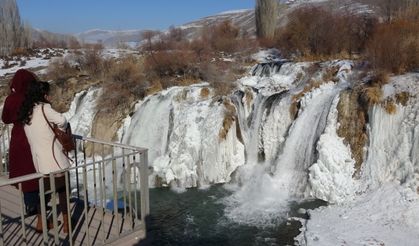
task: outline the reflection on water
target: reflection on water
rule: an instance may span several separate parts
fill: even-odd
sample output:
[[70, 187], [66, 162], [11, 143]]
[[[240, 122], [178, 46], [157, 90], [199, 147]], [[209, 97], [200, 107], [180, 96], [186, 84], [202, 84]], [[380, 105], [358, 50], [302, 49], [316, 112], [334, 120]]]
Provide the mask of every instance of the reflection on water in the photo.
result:
[[[299, 232], [300, 222], [294, 221], [285, 221], [273, 227], [261, 228], [238, 224], [230, 221], [224, 217], [224, 206], [220, 200], [232, 193], [218, 184], [206, 190], [190, 189], [183, 193], [176, 193], [168, 189], [161, 188], [150, 190], [150, 205], [151, 215], [147, 230], [147, 240], [139, 245], [218, 245], [218, 246], [225, 245], [294, 245], [293, 239]], [[290, 209], [289, 216], [305, 216], [297, 213], [299, 208], [314, 208], [325, 204], [324, 202], [318, 201], [313, 201], [300, 204], [293, 204]]]

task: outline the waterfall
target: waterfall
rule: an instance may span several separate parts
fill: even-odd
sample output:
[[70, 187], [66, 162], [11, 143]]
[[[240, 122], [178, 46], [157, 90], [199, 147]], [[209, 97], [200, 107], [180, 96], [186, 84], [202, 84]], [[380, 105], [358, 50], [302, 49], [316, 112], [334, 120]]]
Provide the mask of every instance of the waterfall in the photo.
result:
[[290, 127], [285, 141], [283, 145], [282, 151], [276, 150], [277, 156], [269, 159], [276, 161], [262, 163], [251, 168], [247, 168], [243, 175], [243, 186], [230, 197], [226, 201], [228, 206], [226, 212], [228, 217], [240, 223], [266, 225], [271, 222], [275, 224], [277, 219], [280, 219], [287, 211], [289, 202], [298, 198], [302, 198], [306, 195], [308, 167], [316, 160], [316, 154], [315, 149], [316, 143], [324, 130], [327, 117], [334, 98], [339, 93], [339, 89], [332, 83], [326, 84], [306, 95], [302, 100], [302, 107], [297, 118]]
[[168, 185], [181, 188], [197, 186], [204, 187], [210, 184], [230, 181], [230, 177], [237, 167], [244, 164], [244, 147], [236, 135], [236, 124], [232, 124], [224, 139], [220, 139], [220, 131], [223, 127], [224, 114], [226, 109], [222, 101], [215, 101], [210, 98], [201, 97], [200, 92], [206, 85], [196, 85], [188, 87], [174, 87], [152, 96], [146, 98], [132, 117], [130, 126], [121, 142], [129, 144], [149, 148], [149, 162], [153, 169], [153, 174], [150, 180], [151, 185]]
[[101, 89], [93, 87], [86, 91], [82, 91], [76, 94], [75, 97], [70, 106], [70, 108], [64, 115], [71, 125], [73, 133], [84, 136], [90, 136], [92, 125], [93, 120], [96, 113], [96, 109], [97, 99], [101, 93]]
[[252, 70], [252, 76], [265, 77], [270, 77], [275, 74], [278, 73], [284, 61], [275, 61], [277, 62], [260, 63], [255, 66]]

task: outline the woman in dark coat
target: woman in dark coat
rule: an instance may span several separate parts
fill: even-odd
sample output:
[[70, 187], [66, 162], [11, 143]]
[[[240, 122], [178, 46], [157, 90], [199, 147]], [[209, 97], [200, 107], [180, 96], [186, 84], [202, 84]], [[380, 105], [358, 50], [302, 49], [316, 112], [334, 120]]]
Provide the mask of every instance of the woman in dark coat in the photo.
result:
[[[11, 138], [9, 150], [9, 178], [13, 178], [37, 172], [36, 171], [32, 160], [32, 156], [27, 138], [24, 131], [24, 124], [17, 122], [18, 113], [25, 98], [25, 94], [30, 84], [37, 80], [34, 74], [24, 69], [20, 69], [16, 73], [13, 78], [10, 85], [10, 93], [7, 97], [4, 103], [2, 115], [2, 119], [5, 124], [14, 124], [11, 133]], [[33, 180], [22, 183], [22, 188], [25, 195], [25, 202], [27, 207], [36, 208], [39, 194], [38, 193], [39, 188], [37, 180]]]

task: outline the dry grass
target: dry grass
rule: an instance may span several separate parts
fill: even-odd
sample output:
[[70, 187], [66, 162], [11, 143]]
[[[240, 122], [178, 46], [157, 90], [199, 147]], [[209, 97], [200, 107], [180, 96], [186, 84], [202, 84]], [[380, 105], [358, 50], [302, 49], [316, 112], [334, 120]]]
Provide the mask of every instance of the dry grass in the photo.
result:
[[374, 73], [370, 81], [370, 85], [371, 84], [374, 86], [380, 86], [380, 87], [388, 83], [389, 81], [389, 77], [388, 72], [381, 70], [375, 72]]
[[146, 90], [146, 96], [156, 93], [162, 90], [163, 90], [163, 88], [161, 82], [159, 80], [155, 80]]
[[349, 145], [351, 149], [352, 157], [355, 161], [355, 171], [354, 176], [358, 175], [361, 169], [361, 166], [363, 162], [364, 151], [364, 147], [368, 140], [368, 136], [366, 133], [366, 126], [368, 119], [368, 108], [361, 103], [359, 99], [360, 95], [360, 91], [356, 90], [346, 90], [341, 93], [339, 102], [337, 107], [338, 111], [338, 121], [340, 126], [337, 130], [337, 134], [344, 139], [345, 144]]
[[379, 104], [381, 101], [383, 93], [381, 88], [377, 86], [370, 86], [372, 87], [367, 87], [362, 89], [361, 96], [364, 101], [369, 105], [371, 106], [372, 105]]
[[220, 141], [225, 140], [227, 136], [229, 131], [232, 126], [236, 121], [236, 110], [233, 104], [229, 100], [225, 100], [224, 99], [223, 104], [225, 107], [225, 111], [222, 128], [220, 129], [219, 134], [219, 139]]
[[299, 101], [293, 101], [290, 106], [289, 112], [291, 116], [291, 117], [294, 121], [297, 117], [298, 111], [300, 107]]
[[203, 87], [200, 91], [200, 97], [203, 99], [207, 99], [209, 96], [210, 92], [209, 88], [205, 87], [204, 89]]
[[393, 99], [388, 99], [383, 102], [382, 101], [382, 106], [386, 111], [389, 114], [395, 114], [397, 112], [397, 108], [395, 104]]
[[405, 106], [406, 106], [409, 100], [410, 96], [411, 95], [407, 92], [401, 92], [395, 95], [396, 101], [397, 103], [402, 105]]
[[336, 76], [339, 70], [339, 68], [337, 67], [328, 67], [324, 73], [323, 72], [322, 79], [323, 81], [328, 82], [330, 81], [337, 82], [337, 80]]
[[253, 100], [254, 99], [253, 96], [252, 90], [250, 88], [246, 88], [245, 92], [245, 96], [248, 108], [249, 107], [250, 107]]

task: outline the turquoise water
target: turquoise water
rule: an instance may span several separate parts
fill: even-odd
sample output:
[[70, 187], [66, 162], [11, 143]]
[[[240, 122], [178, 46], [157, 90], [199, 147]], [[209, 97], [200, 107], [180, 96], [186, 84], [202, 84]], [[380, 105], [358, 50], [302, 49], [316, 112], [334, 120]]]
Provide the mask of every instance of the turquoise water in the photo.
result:
[[[224, 206], [221, 200], [232, 193], [225, 189], [220, 185], [216, 185], [206, 190], [190, 189], [182, 193], [177, 193], [165, 188], [150, 189], [150, 208], [151, 216], [147, 227], [147, 239], [144, 245], [201, 245], [232, 245], [293, 245], [295, 236], [299, 234], [300, 222], [294, 221], [281, 221], [275, 226], [262, 228], [253, 226], [237, 224], [227, 219], [224, 215]], [[313, 208], [326, 204], [321, 201], [308, 201], [303, 203], [290, 205], [289, 217], [297, 216], [302, 217], [306, 216], [297, 213], [299, 208]]]

